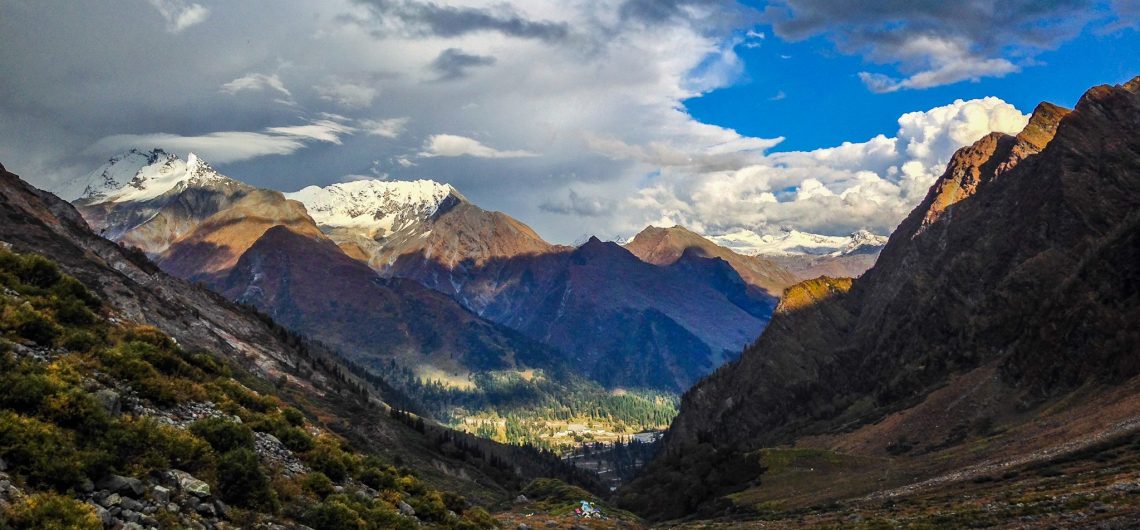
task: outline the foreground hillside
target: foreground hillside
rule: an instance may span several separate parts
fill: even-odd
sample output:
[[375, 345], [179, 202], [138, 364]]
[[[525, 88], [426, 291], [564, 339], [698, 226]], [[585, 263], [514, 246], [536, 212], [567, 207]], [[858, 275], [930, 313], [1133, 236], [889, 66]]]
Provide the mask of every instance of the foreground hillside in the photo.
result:
[[1131, 483], [1136, 451], [1128, 436], [1140, 425], [1136, 376], [1140, 373], [1140, 208], [1140, 77], [1124, 85], [1091, 88], [1071, 111], [1043, 103], [1017, 137], [994, 133], [959, 151], [926, 198], [894, 233], [874, 268], [855, 281], [822, 278], [790, 288], [767, 331], [741, 357], [686, 393], [663, 450], [649, 472], [621, 493], [626, 506], [664, 518], [732, 509], [789, 513], [846, 499], [890, 499], [900, 492], [933, 491], [949, 494], [948, 485], [964, 480], [993, 481], [1003, 495], [1031, 485], [1053, 492], [1065, 484], [1033, 482], [1028, 471], [1084, 450], [1120, 465], [1087, 475], [1088, 462], [1056, 472], [1090, 479], [1070, 482], [1074, 490], [1099, 496], [1097, 483]]
[[[386, 460], [412, 470], [431, 488], [459, 493], [483, 505], [507, 498], [535, 477], [566, 477], [592, 488], [598, 485], [547, 454], [523, 448], [503, 446], [440, 427], [405, 414], [394, 414], [381, 399], [400, 401], [404, 396], [378, 378], [358, 378], [359, 367], [347, 365], [319, 345], [304, 341], [261, 315], [230, 303], [223, 298], [162, 273], [151, 263], [92, 233], [72, 207], [52, 195], [36, 190], [5, 170], [0, 173], [0, 239], [15, 252], [43, 254], [92, 293], [99, 302], [98, 323], [88, 324], [111, 338], [121, 329], [150, 325], [177, 345], [176, 351], [208, 355], [229, 368], [242, 383], [264, 396], [274, 396], [285, 404], [304, 411], [311, 424], [341, 439], [360, 454], [382, 451]], [[62, 344], [53, 343], [52, 351], [63, 356]], [[8, 339], [18, 344], [27, 339], [13, 335]], [[156, 410], [175, 406], [168, 401]], [[119, 343], [107, 342], [108, 349]]]
[[0, 384], [7, 390], [0, 399], [0, 460], [5, 485], [0, 494], [0, 518], [17, 527], [39, 527], [55, 520], [60, 528], [99, 528], [131, 523], [151, 527], [191, 526], [246, 527], [271, 521], [300, 522], [318, 528], [413, 528], [420, 522], [458, 528], [492, 528], [490, 516], [458, 495], [436, 491], [388, 458], [349, 450], [345, 440], [321, 426], [314, 412], [286, 406], [272, 386], [223, 359], [205, 352], [190, 353], [156, 328], [118, 322], [113, 309], [45, 258], [0, 250], [0, 334]]

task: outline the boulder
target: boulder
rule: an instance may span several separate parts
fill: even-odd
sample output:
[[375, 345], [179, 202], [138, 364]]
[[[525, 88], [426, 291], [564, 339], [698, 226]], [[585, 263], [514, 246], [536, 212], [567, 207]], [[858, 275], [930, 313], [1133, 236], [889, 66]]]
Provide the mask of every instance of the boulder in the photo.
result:
[[137, 496], [141, 495], [145, 490], [143, 483], [139, 480], [134, 478], [117, 475], [108, 475], [94, 484], [96, 488], [126, 495]]
[[211, 492], [208, 484], [194, 477], [186, 472], [178, 470], [171, 470], [170, 474], [174, 477], [174, 481], [182, 491], [196, 497], [202, 498], [210, 496]]
[[405, 502], [401, 500], [402, 501], [398, 501], [396, 505], [401, 514], [410, 517], [415, 516], [415, 511], [410, 505]]
[[170, 491], [168, 488], [161, 486], [155, 486], [152, 491], [152, 496], [155, 501], [164, 504], [170, 501]]
[[116, 417], [122, 414], [122, 402], [120, 394], [110, 389], [100, 389], [92, 394], [100, 403], [108, 414]]
[[95, 497], [100, 500], [96, 501], [104, 507], [109, 509], [115, 506], [119, 506], [122, 502], [122, 498], [119, 494], [115, 493], [110, 494], [102, 497], [103, 498]]

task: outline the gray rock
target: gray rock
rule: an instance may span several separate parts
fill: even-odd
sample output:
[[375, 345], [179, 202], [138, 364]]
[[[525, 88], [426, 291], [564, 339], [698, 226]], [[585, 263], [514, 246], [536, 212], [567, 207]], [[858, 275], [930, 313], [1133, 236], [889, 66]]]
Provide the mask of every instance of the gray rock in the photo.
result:
[[182, 506], [190, 510], [196, 510], [200, 503], [199, 499], [195, 497], [187, 497], [184, 501]]
[[531, 530], [530, 526], [524, 523], [521, 523], [517, 526], [517, 530]]
[[7, 466], [6, 462], [2, 459], [0, 459], [0, 471], [5, 471], [7, 470]]
[[119, 517], [129, 522], [138, 522], [141, 518], [140, 514], [132, 510], [128, 509], [123, 509]]
[[544, 523], [546, 527], [551, 528], [555, 528], [558, 526], [558, 522], [551, 520], [549, 520]]
[[116, 493], [112, 493], [105, 496], [97, 496], [96, 498], [98, 503], [104, 507], [109, 509], [116, 506], [119, 506], [122, 501], [122, 497]]
[[123, 498], [120, 505], [126, 510], [131, 510], [137, 512], [143, 509], [144, 505], [140, 502], [131, 498]]
[[223, 518], [228, 518], [229, 512], [229, 507], [224, 503], [220, 500], [214, 500], [214, 507], [218, 515]]
[[90, 504], [94, 509], [98, 518], [99, 518], [104, 527], [108, 527], [113, 525], [114, 520], [111, 514], [108, 510], [101, 506], [91, 501]]
[[521, 504], [529, 502], [529, 500], [525, 495], [519, 494], [516, 498], [514, 502], [518, 504]]
[[181, 490], [197, 497], [207, 497], [211, 494], [209, 484], [197, 479], [188, 473], [178, 470], [169, 471], [174, 477]]
[[123, 526], [124, 530], [146, 530], [143, 526], [137, 522], [132, 521]]
[[167, 503], [165, 507], [167, 511], [173, 513], [177, 513], [180, 511], [180, 507], [176, 504], [171, 502]]
[[416, 512], [410, 505], [405, 502], [401, 500], [397, 502], [397, 507], [401, 514], [409, 517], [414, 516]]
[[134, 478], [117, 475], [111, 475], [98, 481], [95, 485], [97, 488], [108, 490], [112, 492], [134, 496], [140, 496], [145, 490], [143, 483], [139, 480]]
[[196, 511], [203, 516], [212, 517], [216, 516], [216, 510], [212, 504], [208, 503], [201, 503], [197, 506]]
[[118, 417], [122, 412], [122, 401], [120, 395], [116, 392], [110, 389], [101, 389], [92, 394], [101, 404], [108, 414]]
[[170, 491], [168, 488], [161, 486], [155, 486], [152, 490], [152, 498], [156, 501], [164, 504], [170, 501]]
[[95, 489], [94, 483], [90, 479], [84, 478], [78, 487], [78, 490], [82, 493], [92, 493]]

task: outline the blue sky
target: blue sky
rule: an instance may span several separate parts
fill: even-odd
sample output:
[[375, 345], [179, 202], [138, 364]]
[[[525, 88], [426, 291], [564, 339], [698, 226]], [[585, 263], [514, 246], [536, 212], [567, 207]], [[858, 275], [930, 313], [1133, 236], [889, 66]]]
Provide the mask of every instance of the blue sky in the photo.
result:
[[867, 89], [856, 73], [876, 66], [856, 56], [840, 54], [824, 37], [814, 37], [801, 42], [787, 42], [771, 34], [771, 28], [759, 27], [767, 36], [755, 47], [737, 46], [746, 69], [737, 83], [685, 101], [685, 107], [695, 119], [732, 128], [747, 136], [770, 137], [784, 136], [786, 140], [772, 150], [807, 150], [837, 145], [844, 141], [861, 141], [879, 134], [893, 135], [898, 128], [897, 119], [902, 113], [944, 105], [955, 100], [996, 96], [1028, 113], [1042, 100], [1071, 108], [1086, 89], [1094, 85], [1122, 83], [1140, 74], [1140, 32], [1133, 29], [1101, 33], [1090, 27], [1073, 40], [1035, 57], [1035, 64], [1003, 77], [960, 82], [926, 89], [877, 94]]
[[1041, 99], [1069, 106], [1091, 85], [1122, 82], [1140, 72], [1140, 0], [763, 0], [405, 0], [39, 0], [0, 0], [0, 71], [20, 73], [0, 77], [0, 123], [19, 133], [0, 136], [0, 162], [45, 189], [84, 176], [126, 149], [160, 147], [184, 157], [192, 151], [224, 173], [254, 185], [284, 191], [359, 179], [431, 179], [451, 184], [479, 206], [507, 213], [530, 225], [551, 242], [569, 243], [587, 236], [629, 237], [648, 225], [681, 224], [704, 234], [743, 241], [797, 230], [839, 236], [863, 229], [886, 235], [919, 202], [955, 150], [994, 130], [1015, 134]]

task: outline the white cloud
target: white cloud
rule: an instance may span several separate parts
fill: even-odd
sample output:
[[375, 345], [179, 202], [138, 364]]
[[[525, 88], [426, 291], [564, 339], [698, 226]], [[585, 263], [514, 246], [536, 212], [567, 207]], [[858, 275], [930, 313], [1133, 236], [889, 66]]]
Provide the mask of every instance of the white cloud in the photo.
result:
[[410, 121], [410, 117], [400, 117], [380, 120], [363, 120], [359, 122], [360, 127], [370, 135], [393, 139], [402, 135], [407, 125]]
[[166, 22], [167, 30], [172, 33], [178, 33], [190, 27], [205, 21], [210, 14], [210, 10], [197, 3], [187, 4], [181, 0], [147, 0], [156, 9]]
[[158, 147], [171, 151], [194, 152], [213, 163], [220, 164], [242, 161], [269, 155], [289, 155], [305, 147], [307, 142], [316, 141], [341, 144], [340, 136], [354, 133], [354, 129], [329, 120], [321, 120], [304, 125], [268, 128], [261, 132], [235, 131], [223, 131], [194, 136], [185, 136], [167, 133], [127, 134], [112, 135], [99, 139], [84, 151], [90, 154], [117, 154], [133, 148], [148, 149]]
[[286, 88], [284, 84], [276, 73], [269, 75], [258, 73], [251, 73], [235, 79], [222, 85], [220, 89], [222, 93], [235, 94], [245, 91], [258, 92], [264, 90], [272, 90], [284, 95], [288, 99], [292, 99], [292, 93]]
[[357, 131], [356, 129], [332, 120], [319, 120], [305, 125], [274, 127], [267, 128], [266, 131], [273, 134], [289, 137], [314, 140], [336, 144], [341, 144], [340, 137]]
[[343, 107], [351, 109], [358, 109], [370, 107], [379, 92], [377, 88], [358, 83], [334, 81], [325, 84], [313, 86], [321, 99], [334, 102]]
[[786, 227], [837, 235], [865, 228], [881, 234], [889, 233], [923, 197], [935, 178], [941, 174], [954, 151], [994, 130], [1013, 134], [1023, 128], [1029, 117], [996, 97], [968, 101], [959, 101], [922, 112], [906, 113], [898, 119], [899, 128], [895, 137], [878, 136], [862, 143], [845, 143], [836, 147], [811, 151], [767, 154], [746, 167], [717, 171], [693, 172], [678, 168], [662, 167], [660, 173], [633, 198], [626, 201], [626, 207], [642, 214], [624, 230], [635, 230], [646, 223], [679, 223], [712, 235], [736, 232], [772, 233]]
[[500, 150], [489, 147], [474, 139], [462, 136], [447, 134], [437, 134], [429, 137], [425, 143], [420, 156], [425, 157], [449, 157], [470, 156], [480, 158], [510, 158], [533, 157], [539, 155], [525, 150]]
[[985, 77], [999, 77], [1020, 71], [1020, 67], [1003, 58], [985, 58], [970, 52], [968, 43], [961, 39], [951, 39], [920, 35], [911, 38], [895, 49], [894, 54], [901, 60], [918, 66], [917, 72], [903, 79], [896, 79], [883, 74], [867, 72], [860, 72], [859, 77], [871, 91], [879, 93], [893, 92], [902, 89], [924, 89], [958, 82], [966, 80], [977, 81]]

